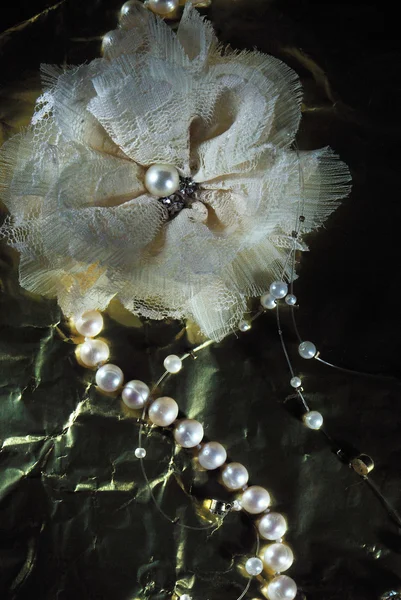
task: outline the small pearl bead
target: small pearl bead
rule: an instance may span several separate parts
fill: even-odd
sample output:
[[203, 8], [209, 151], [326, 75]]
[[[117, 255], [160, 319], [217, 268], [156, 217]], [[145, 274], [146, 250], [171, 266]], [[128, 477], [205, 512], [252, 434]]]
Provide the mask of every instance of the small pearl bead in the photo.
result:
[[243, 465], [239, 463], [234, 462], [226, 465], [222, 471], [222, 479], [224, 484], [228, 489], [233, 490], [237, 490], [243, 488], [247, 484], [249, 477], [248, 471]]
[[175, 400], [169, 397], [160, 397], [153, 402], [150, 407], [148, 412], [150, 421], [158, 426], [162, 427], [166, 427], [172, 424], [176, 419], [178, 415], [179, 409], [177, 404]]
[[208, 470], [213, 470], [223, 465], [227, 457], [226, 450], [220, 443], [216, 442], [207, 442], [202, 448], [199, 453], [198, 459], [201, 466]]
[[179, 600], [192, 600], [192, 599], [188, 594], [184, 594], [180, 596]]
[[121, 40], [122, 36], [122, 32], [119, 30], [112, 30], [104, 35], [102, 39], [101, 50], [102, 53], [104, 54], [113, 46]]
[[257, 514], [262, 512], [267, 509], [270, 503], [270, 496], [267, 490], [262, 487], [258, 486], [251, 486], [242, 494], [241, 501], [242, 505], [245, 510], [251, 514]]
[[273, 297], [277, 299], [281, 299], [285, 297], [287, 295], [288, 291], [288, 286], [285, 282], [281, 281], [274, 281], [270, 286], [270, 292]]
[[145, 458], [146, 456], [146, 450], [143, 448], [141, 447], [139, 447], [135, 449], [135, 456], [138, 458]]
[[178, 190], [180, 186], [179, 174], [177, 170], [173, 165], [159, 164], [155, 164], [148, 169], [145, 175], [145, 185], [150, 194], [159, 197], [168, 197]]
[[288, 305], [293, 306], [295, 305], [297, 301], [297, 297], [293, 294], [289, 294], [285, 297], [285, 301]]
[[234, 502], [232, 504], [232, 510], [238, 512], [242, 510], [242, 505], [240, 501], [238, 500], [234, 500]]
[[295, 376], [290, 380], [290, 384], [293, 388], [297, 388], [301, 387], [302, 383], [301, 379], [299, 377]]
[[196, 420], [190, 419], [185, 419], [177, 423], [174, 433], [174, 437], [177, 443], [181, 446], [185, 448], [192, 448], [198, 445], [201, 441], [203, 439], [204, 431], [202, 424]]
[[82, 335], [86, 337], [94, 337], [100, 333], [103, 327], [103, 318], [100, 312], [94, 310], [90, 311], [86, 311], [79, 317], [75, 323], [76, 330]]
[[275, 543], [268, 546], [264, 552], [263, 561], [268, 568], [275, 572], [283, 572], [289, 569], [293, 562], [294, 558], [293, 553], [290, 547], [285, 544], [279, 543]]
[[104, 342], [100, 340], [96, 340], [88, 338], [84, 343], [78, 346], [79, 350], [79, 357], [83, 364], [89, 367], [93, 367], [103, 363], [107, 361], [110, 353], [108, 345]]
[[305, 341], [300, 344], [298, 350], [301, 357], [305, 359], [310, 359], [314, 358], [317, 352], [317, 348], [316, 347], [313, 343], [309, 341]]
[[130, 380], [124, 387], [122, 391], [122, 400], [129, 408], [138, 410], [143, 408], [147, 401], [150, 393], [149, 387], [143, 382], [138, 380]]
[[283, 515], [279, 513], [271, 512], [262, 517], [257, 526], [260, 536], [265, 539], [275, 541], [280, 539], [284, 535], [287, 530], [287, 523]]
[[176, 374], [177, 373], [181, 370], [182, 366], [182, 361], [178, 356], [174, 355], [170, 355], [165, 358], [163, 365], [166, 370], [166, 371], [172, 374]]
[[251, 329], [251, 325], [248, 321], [244, 320], [242, 320], [238, 325], [238, 329], [243, 332], [246, 332], [250, 330]]
[[121, 369], [117, 366], [113, 364], [107, 364], [100, 367], [96, 373], [96, 383], [100, 389], [106, 392], [113, 392], [120, 388], [123, 382], [124, 377]]
[[266, 293], [261, 296], [260, 301], [261, 304], [263, 308], [271, 310], [275, 308], [277, 306], [275, 298], [269, 293]]
[[120, 10], [120, 17], [124, 17], [136, 11], [137, 7], [142, 6], [142, 3], [137, 0], [129, 0], [123, 4]]
[[268, 585], [266, 589], [267, 598], [270, 600], [292, 600], [296, 597], [297, 591], [297, 587], [294, 581], [289, 577], [285, 575], [279, 575], [272, 580]]
[[247, 560], [245, 565], [245, 569], [248, 574], [252, 576], [256, 576], [260, 574], [262, 572], [263, 568], [263, 563], [259, 558], [255, 557], [252, 557]]
[[322, 414], [317, 411], [308, 411], [303, 417], [303, 419], [306, 426], [311, 429], [316, 430], [320, 429], [323, 424], [323, 418]]
[[179, 5], [179, 0], [148, 0], [148, 7], [155, 13], [163, 16], [167, 15], [171, 13], [177, 9]]

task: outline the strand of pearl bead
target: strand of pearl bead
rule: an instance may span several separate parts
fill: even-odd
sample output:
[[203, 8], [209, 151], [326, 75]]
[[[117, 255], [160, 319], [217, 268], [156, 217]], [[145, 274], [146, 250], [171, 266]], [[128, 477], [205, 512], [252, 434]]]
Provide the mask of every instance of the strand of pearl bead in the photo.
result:
[[[277, 302], [284, 298], [286, 303], [293, 309], [298, 299], [292, 293], [288, 294], [288, 285], [283, 281], [275, 281], [270, 286], [269, 292], [262, 295], [260, 301], [262, 308], [270, 310], [275, 308], [279, 310]], [[303, 421], [306, 427], [313, 430], [319, 430], [323, 424], [323, 417], [321, 413], [317, 411], [311, 411], [307, 408], [307, 412], [303, 416]], [[319, 354], [314, 343], [309, 341], [301, 341], [298, 347], [298, 352], [301, 357], [308, 360], [314, 358]], [[301, 393], [302, 389], [302, 382], [300, 377], [293, 375], [290, 381], [290, 385], [295, 389], [301, 400], [303, 400]], [[287, 361], [293, 374], [292, 366], [289, 358], [287, 354]], [[304, 400], [303, 403], [306, 407]]]
[[[164, 427], [173, 426], [174, 441], [180, 446], [189, 449], [197, 449], [199, 465], [206, 470], [221, 469], [221, 482], [230, 492], [241, 492], [233, 504], [233, 510], [243, 510], [253, 516], [261, 517], [256, 526], [259, 537], [272, 542], [263, 549], [260, 556], [249, 557], [245, 563], [245, 571], [251, 577], [260, 575], [264, 571], [272, 578], [262, 590], [268, 600], [294, 599], [297, 591], [297, 586], [291, 578], [280, 574], [289, 569], [293, 561], [292, 549], [282, 541], [288, 524], [282, 514], [269, 512], [271, 500], [269, 492], [264, 487], [253, 485], [248, 487], [249, 474], [245, 466], [235, 462], [227, 463], [227, 452], [219, 442], [213, 441], [203, 443], [204, 429], [201, 423], [193, 419], [177, 419], [179, 411], [178, 403], [172, 398], [164, 396], [157, 398], [147, 406], [151, 389], [143, 382], [136, 379], [127, 383], [122, 390], [122, 399], [129, 408], [147, 410], [149, 419], [155, 426]], [[76, 325], [76, 329], [82, 335], [86, 335], [84, 343], [79, 346], [81, 363], [87, 361], [87, 366], [98, 366], [95, 378], [97, 386], [106, 393], [114, 393], [122, 388], [124, 379], [123, 371], [116, 365], [109, 363], [103, 364], [109, 357], [108, 346], [103, 341], [91, 339], [101, 332], [103, 325], [102, 315], [97, 311], [89, 311], [81, 316]], [[181, 371], [183, 358], [170, 354], [164, 361], [165, 372], [158, 381], [162, 381], [168, 374], [175, 374]], [[140, 445], [135, 451], [136, 458], [143, 460], [146, 456], [146, 450]], [[104, 350], [96, 358], [96, 347]], [[309, 422], [316, 424], [316, 417]], [[99, 342], [107, 348], [107, 357], [106, 352]], [[89, 344], [89, 349], [84, 347]]]

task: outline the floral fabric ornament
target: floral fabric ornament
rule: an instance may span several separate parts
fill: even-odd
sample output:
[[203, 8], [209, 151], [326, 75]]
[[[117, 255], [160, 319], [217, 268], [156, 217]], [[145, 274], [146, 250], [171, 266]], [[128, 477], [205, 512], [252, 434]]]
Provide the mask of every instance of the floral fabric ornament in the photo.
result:
[[[176, 34], [167, 24], [139, 4], [121, 18], [120, 27], [109, 36], [103, 58], [66, 70], [43, 66], [44, 93], [38, 100], [30, 128], [6, 142], [0, 151], [0, 195], [11, 213], [0, 230], [0, 234], [20, 252], [20, 282], [23, 287], [35, 293], [56, 297], [65, 315], [76, 317], [86, 310], [105, 308], [115, 296], [133, 313], [154, 319], [175, 318], [195, 319], [203, 333], [217, 341], [234, 329], [245, 313], [247, 298], [261, 295], [274, 279], [290, 278], [290, 265], [285, 263], [301, 197], [304, 233], [319, 227], [349, 191], [349, 170], [328, 148], [298, 153], [291, 148], [300, 122], [301, 87], [297, 75], [278, 59], [256, 52], [237, 52], [220, 46], [211, 26], [187, 3]], [[145, 186], [147, 169], [157, 163], [176, 168], [180, 176], [180, 189], [170, 197], [157, 198]], [[306, 246], [298, 239], [297, 248], [305, 250]]]

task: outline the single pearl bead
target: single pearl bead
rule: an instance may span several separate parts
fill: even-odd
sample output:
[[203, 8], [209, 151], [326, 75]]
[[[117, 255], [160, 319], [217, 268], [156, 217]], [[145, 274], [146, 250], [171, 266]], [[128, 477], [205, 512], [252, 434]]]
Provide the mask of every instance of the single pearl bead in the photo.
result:
[[143, 448], [141, 447], [139, 447], [135, 449], [135, 456], [138, 458], [145, 458], [146, 456], [146, 450]]
[[100, 333], [103, 327], [103, 318], [100, 312], [94, 310], [90, 311], [87, 311], [82, 314], [75, 323], [75, 327], [80, 334], [86, 337], [94, 337]]
[[287, 530], [287, 523], [283, 515], [279, 513], [271, 512], [262, 517], [257, 526], [259, 533], [262, 538], [274, 541], [280, 539], [284, 535]]
[[222, 479], [224, 484], [228, 489], [233, 490], [237, 490], [243, 488], [247, 484], [249, 477], [248, 471], [243, 465], [239, 463], [234, 462], [226, 465], [222, 471]]
[[178, 373], [181, 370], [182, 366], [182, 361], [178, 356], [174, 355], [170, 355], [165, 358], [163, 365], [167, 372], [174, 374]]
[[238, 325], [238, 329], [243, 332], [246, 332], [250, 330], [251, 329], [251, 325], [248, 321], [244, 320], [242, 320]]
[[106, 392], [113, 392], [120, 388], [123, 382], [124, 377], [121, 369], [117, 366], [113, 364], [107, 364], [102, 366], [97, 370], [96, 375], [96, 382], [100, 389]]
[[192, 448], [198, 445], [201, 441], [203, 439], [204, 431], [202, 424], [196, 420], [190, 419], [185, 419], [178, 422], [175, 428], [174, 437], [177, 443], [181, 446], [185, 448]]
[[179, 600], [192, 600], [192, 596], [191, 598], [188, 594], [184, 594], [180, 596]]
[[267, 490], [262, 487], [258, 486], [251, 486], [242, 494], [241, 501], [244, 510], [245, 510], [251, 514], [257, 514], [262, 512], [267, 509], [270, 503], [270, 496]]
[[232, 510], [238, 512], [242, 510], [242, 505], [240, 501], [238, 500], [234, 500], [234, 502], [232, 504]]
[[212, 470], [217, 468], [224, 464], [227, 457], [226, 450], [220, 443], [216, 442], [207, 442], [202, 448], [199, 453], [198, 459], [201, 466], [208, 470]]
[[293, 388], [297, 388], [301, 387], [302, 383], [301, 379], [299, 377], [295, 376], [290, 380], [290, 384]]
[[275, 298], [269, 293], [266, 293], [261, 296], [260, 301], [262, 307], [271, 310], [275, 308], [277, 306]]
[[272, 580], [268, 585], [266, 589], [266, 595], [269, 600], [293, 600], [296, 596], [297, 592], [297, 588], [296, 584], [293, 579], [285, 575], [279, 575]]
[[311, 429], [316, 430], [320, 429], [323, 424], [323, 418], [322, 414], [317, 411], [310, 411], [306, 413], [305, 413], [303, 417], [304, 422], [307, 427]]
[[178, 171], [173, 165], [159, 164], [153, 164], [147, 171], [145, 175], [145, 186], [150, 193], [158, 197], [168, 197], [178, 190], [180, 186], [180, 180]]
[[171, 13], [177, 9], [179, 5], [179, 0], [148, 0], [147, 6], [155, 13], [163, 16], [167, 15]]
[[288, 305], [293, 306], [295, 305], [297, 301], [297, 297], [293, 294], [289, 294], [285, 297], [285, 301]]
[[120, 10], [120, 17], [124, 17], [132, 13], [133, 12], [135, 12], [138, 7], [142, 6], [141, 2], [137, 0], [129, 0], [123, 4]]
[[137, 380], [130, 380], [124, 387], [122, 391], [122, 400], [129, 408], [138, 410], [143, 408], [145, 404], [148, 399], [150, 392], [149, 388], [144, 382]]
[[263, 563], [259, 558], [255, 557], [251, 557], [246, 561], [245, 565], [245, 569], [248, 574], [252, 576], [256, 576], [260, 574], [262, 572], [263, 568]]
[[270, 292], [273, 297], [277, 299], [281, 299], [285, 297], [287, 295], [288, 291], [288, 286], [285, 282], [281, 281], [274, 281], [270, 286]]
[[101, 50], [102, 53], [104, 54], [113, 46], [121, 40], [122, 36], [122, 32], [119, 30], [112, 30], [104, 35], [102, 39]]
[[89, 367], [93, 367], [101, 364], [107, 361], [110, 353], [108, 345], [102, 341], [88, 338], [84, 343], [78, 346], [79, 352], [79, 356], [83, 364]]
[[175, 400], [169, 397], [160, 397], [153, 402], [149, 408], [148, 414], [151, 422], [158, 426], [162, 427], [166, 427], [172, 424], [176, 419], [178, 415], [179, 410], [178, 405]]
[[269, 545], [264, 552], [263, 561], [268, 568], [275, 572], [283, 572], [289, 569], [293, 562], [294, 558], [293, 553], [290, 547], [285, 544], [281, 543], [275, 543]]
[[305, 341], [300, 344], [298, 350], [301, 357], [305, 359], [310, 359], [314, 358], [317, 352], [317, 348], [316, 347], [313, 343], [309, 341]]

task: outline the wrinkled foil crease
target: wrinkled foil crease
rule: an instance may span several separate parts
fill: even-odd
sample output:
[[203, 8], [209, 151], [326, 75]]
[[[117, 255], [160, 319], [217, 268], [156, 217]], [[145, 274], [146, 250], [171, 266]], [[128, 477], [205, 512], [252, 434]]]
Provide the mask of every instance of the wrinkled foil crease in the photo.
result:
[[[170, 431], [145, 428], [146, 470], [153, 494], [169, 517], [196, 526], [214, 523], [208, 531], [185, 530], [165, 519], [153, 504], [134, 451], [138, 444], [138, 416], [123, 408], [120, 399], [102, 395], [93, 388], [93, 372], [79, 367], [74, 356], [75, 342], [56, 304], [20, 290], [17, 280], [17, 255], [4, 246], [0, 247], [0, 599], [164, 600], [187, 592], [196, 600], [236, 600], [246, 585], [241, 569], [243, 558], [253, 553], [255, 541], [248, 519], [234, 512], [223, 521], [207, 512], [208, 498], [229, 499], [213, 475], [199, 472], [186, 451], [175, 449]], [[392, 296], [396, 257], [388, 257], [388, 237], [397, 221], [392, 191], [381, 195], [380, 214], [384, 231], [374, 254], [370, 251], [367, 232], [377, 225], [377, 214], [373, 207], [383, 181], [396, 181], [385, 156], [377, 156], [375, 143], [399, 153], [385, 117], [358, 105], [358, 83], [345, 77], [347, 59], [341, 54], [335, 59], [316, 33], [326, 20], [318, 12], [314, 20], [269, 3], [214, 0], [212, 17], [222, 40], [236, 47], [256, 47], [288, 61], [303, 77], [306, 92], [300, 146], [308, 149], [330, 143], [352, 167], [358, 183], [352, 200], [329, 221], [325, 232], [312, 238], [310, 254], [304, 258], [296, 291], [300, 301], [299, 326], [331, 362], [385, 376], [369, 379], [346, 375], [312, 363], [296, 363], [314, 409], [323, 411], [329, 432], [342, 447], [371, 454], [377, 466], [372, 476], [392, 504], [400, 509], [399, 383], [389, 376], [399, 374], [398, 337], [390, 332], [399, 330], [399, 315], [370, 303], [360, 303], [374, 272], [388, 281], [387, 295]], [[285, 403], [288, 376], [272, 314], [262, 316], [248, 333], [203, 350], [196, 361], [186, 361], [184, 371], [164, 384], [162, 392], [176, 398], [183, 414], [204, 422], [208, 439], [217, 439], [226, 445], [230, 458], [248, 465], [252, 482], [269, 487], [276, 508], [286, 514], [290, 528], [288, 539], [297, 558], [291, 573], [301, 587], [300, 598], [310, 600], [376, 600], [399, 597], [401, 565], [399, 533], [373, 494], [353, 472], [337, 460], [323, 437], [302, 428], [290, 401]], [[58, 3], [51, 7], [32, 3], [8, 23], [6, 18], [0, 39], [4, 85], [0, 88], [1, 136], [4, 140], [28, 122], [39, 87], [35, 76], [40, 62], [76, 64], [97, 56], [100, 35], [114, 26], [117, 5], [89, 2]], [[113, 302], [105, 318], [104, 338], [110, 342], [113, 361], [122, 366], [127, 378], [155, 382], [161, 373], [162, 360], [168, 353], [180, 353], [199, 342], [195, 329], [181, 323], [141, 321]], [[288, 312], [283, 312], [283, 328], [296, 362], [296, 338], [292, 336]], [[259, 581], [253, 582], [248, 599], [261, 598]], [[351, 30], [345, 30], [341, 44], [351, 48]], [[373, 156], [377, 168], [365, 171]]]

